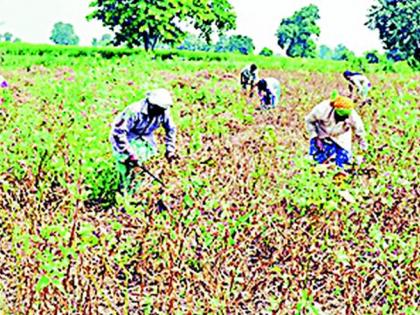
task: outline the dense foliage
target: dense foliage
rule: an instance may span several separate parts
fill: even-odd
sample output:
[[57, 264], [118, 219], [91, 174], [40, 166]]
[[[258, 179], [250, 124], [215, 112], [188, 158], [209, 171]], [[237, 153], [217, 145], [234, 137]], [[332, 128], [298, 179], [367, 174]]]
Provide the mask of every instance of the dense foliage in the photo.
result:
[[259, 55], [264, 56], [271, 56], [273, 55], [273, 51], [269, 48], [265, 47], [260, 51]]
[[4, 41], [5, 42], [20, 42], [21, 40], [13, 35], [13, 34], [9, 32], [5, 32], [4, 34], [0, 34], [0, 42]]
[[255, 48], [252, 38], [248, 37], [249, 36], [237, 35], [227, 36], [223, 35], [219, 37], [218, 41], [214, 44], [206, 42], [204, 39], [192, 34], [187, 34], [186, 38], [183, 41], [177, 48], [181, 50], [198, 51], [216, 52], [220, 53], [231, 52], [242, 53], [240, 54], [247, 55], [252, 54]]
[[373, 50], [365, 52], [364, 56], [368, 63], [379, 63], [380, 61], [381, 56], [377, 50]]
[[[75, 49], [56, 47], [40, 56], [43, 46], [20, 46], [0, 45], [2, 60], [0, 71], [10, 83], [10, 89], [1, 90], [0, 121], [0, 267], [0, 311], [9, 314], [147, 314], [288, 313], [415, 314], [417, 305], [418, 215], [418, 130], [419, 74], [410, 72], [391, 74], [378, 71], [368, 74], [373, 84], [372, 105], [358, 109], [366, 125], [369, 145], [365, 164], [354, 168], [351, 176], [341, 186], [332, 180], [336, 170], [316, 167], [306, 159], [308, 140], [303, 121], [306, 113], [335, 89], [346, 94], [346, 83], [340, 73], [349, 66], [346, 62], [221, 54], [226, 60], [191, 61], [185, 56], [203, 56], [199, 53], [174, 55], [165, 60], [133, 51], [110, 49], [91, 49], [74, 59]], [[154, 87], [171, 88], [175, 101], [172, 111], [178, 130], [178, 151], [181, 159], [169, 166], [159, 155], [145, 165], [166, 182], [166, 190], [142, 175], [144, 183], [131, 198], [116, 193], [116, 173], [108, 139], [110, 125], [116, 114]], [[267, 112], [256, 112], [257, 98], [247, 100], [240, 92], [239, 71], [251, 61], [258, 65], [261, 74], [278, 78], [282, 86], [282, 99], [277, 109]], [[116, 53], [112, 59], [100, 58], [100, 51]], [[158, 142], [163, 143], [163, 134], [158, 132]], [[375, 65], [368, 65], [370, 70], [381, 69]]]
[[252, 54], [255, 48], [252, 38], [242, 35], [234, 35], [230, 36], [221, 36], [213, 49], [217, 52], [238, 52], [245, 55]]
[[332, 60], [333, 54], [333, 50], [329, 47], [326, 45], [323, 44], [319, 46], [318, 58], [319, 57], [321, 59], [328, 60]]
[[398, 61], [413, 58], [420, 62], [420, 0], [376, 0], [376, 3], [369, 10], [367, 26], [372, 29], [378, 29], [380, 38], [384, 44], [384, 48], [387, 50], [389, 58]]
[[348, 49], [345, 45], [341, 44], [339, 44], [333, 49], [325, 45], [320, 45], [318, 53], [319, 58], [326, 60], [335, 60], [339, 61], [342, 60], [349, 61], [355, 58], [357, 58], [356, 57], [355, 53]]
[[67, 23], [59, 22], [54, 24], [52, 32], [50, 39], [53, 43], [60, 45], [78, 45], [80, 39], [79, 38], [75, 33], [72, 25]]
[[228, 0], [206, 0], [202, 1], [168, 0], [153, 1], [147, 0], [95, 0], [89, 5], [95, 9], [88, 17], [88, 19], [96, 19], [100, 21], [114, 33], [114, 44], [118, 45], [125, 44], [129, 47], [135, 47], [143, 45], [146, 50], [152, 49], [153, 50], [158, 42], [169, 44], [179, 43], [187, 34], [183, 27], [186, 24], [199, 31], [208, 41], [215, 28], [220, 32], [236, 28], [236, 16], [231, 5]]
[[188, 33], [182, 42], [182, 43], [176, 48], [181, 50], [196, 51], [212, 51], [213, 49], [212, 45], [208, 43], [203, 39], [196, 35]]
[[112, 35], [108, 34], [104, 34], [100, 39], [94, 38], [92, 40], [92, 46], [97, 47], [104, 47], [108, 46], [112, 44]]
[[349, 60], [355, 57], [355, 54], [344, 45], [339, 43], [333, 51], [332, 60]]
[[282, 20], [276, 33], [278, 40], [278, 44], [281, 48], [286, 50], [286, 54], [291, 57], [316, 57], [316, 45], [314, 39], [320, 35], [320, 29], [316, 22], [320, 19], [318, 6], [313, 5], [309, 5], [295, 12], [291, 17], [283, 19]]

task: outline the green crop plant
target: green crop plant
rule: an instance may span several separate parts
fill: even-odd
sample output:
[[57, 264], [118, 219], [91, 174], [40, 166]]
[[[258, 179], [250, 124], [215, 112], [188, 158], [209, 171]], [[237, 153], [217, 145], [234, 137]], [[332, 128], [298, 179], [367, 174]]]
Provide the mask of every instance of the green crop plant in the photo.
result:
[[[303, 118], [319, 102], [330, 97], [332, 90], [348, 91], [340, 73], [351, 66], [349, 62], [208, 54], [160, 50], [148, 56], [142, 50], [69, 48], [21, 44], [12, 45], [0, 44], [1, 63], [0, 71], [10, 83], [10, 88], [2, 91], [0, 109], [0, 291], [0, 308], [12, 314], [35, 313], [157, 313], [202, 314], [246, 312], [256, 314], [267, 312], [288, 313], [334, 312], [339, 304], [348, 314], [415, 313], [417, 238], [416, 186], [418, 175], [418, 75], [404, 63], [393, 64], [393, 74], [382, 71], [383, 65], [363, 65], [373, 85], [369, 95], [373, 103], [357, 108], [366, 126], [369, 149], [361, 153], [355, 141], [353, 151], [364, 158], [363, 164], [351, 166], [351, 174], [340, 185], [333, 180], [338, 168], [317, 166], [307, 157], [309, 141]], [[144, 174], [138, 174], [138, 185], [131, 195], [117, 191], [117, 173], [108, 138], [112, 121], [126, 106], [142, 98], [148, 89], [166, 86], [174, 96], [172, 113], [178, 129], [177, 148], [180, 158], [168, 166], [162, 156], [165, 149], [161, 129], [156, 135], [160, 152], [144, 165], [165, 182], [165, 189]], [[239, 70], [251, 63], [258, 64], [261, 75], [279, 78], [283, 94], [277, 109], [257, 112], [258, 98], [243, 96], [239, 82]]]

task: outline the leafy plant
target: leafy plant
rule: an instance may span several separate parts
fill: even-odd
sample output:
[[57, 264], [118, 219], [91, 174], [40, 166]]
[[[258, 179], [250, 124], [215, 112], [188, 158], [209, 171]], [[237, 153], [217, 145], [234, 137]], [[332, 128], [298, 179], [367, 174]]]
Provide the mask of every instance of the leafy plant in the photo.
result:
[[[152, 57], [139, 50], [108, 48], [83, 48], [20, 44], [0, 44], [4, 61], [1, 70], [11, 87], [1, 91], [0, 180], [0, 292], [0, 302], [10, 314], [46, 313], [168, 313], [181, 314], [293, 312], [414, 313], [417, 301], [415, 277], [417, 250], [416, 205], [418, 110], [416, 75], [404, 61], [392, 64], [395, 75], [385, 72], [383, 60], [378, 64], [363, 64], [374, 86], [370, 92], [373, 104], [357, 108], [366, 126], [369, 146], [368, 152], [360, 152], [354, 145], [354, 155], [363, 155], [365, 162], [351, 169], [351, 173], [341, 184], [333, 180], [337, 169], [317, 166], [307, 157], [308, 140], [302, 119], [312, 107], [330, 96], [332, 88], [343, 92], [346, 87], [336, 75], [361, 60], [337, 61], [298, 59], [177, 51], [157, 51]], [[108, 138], [110, 125], [116, 114], [128, 105], [142, 98], [149, 89], [164, 86], [171, 88], [175, 102], [171, 110], [178, 128], [177, 148], [180, 159], [169, 165], [161, 158], [164, 134], [159, 130], [156, 135], [160, 154], [146, 163], [149, 170], [164, 180], [166, 189], [139, 172], [136, 183], [142, 182], [131, 196], [118, 192], [115, 166]], [[257, 102], [240, 94], [239, 70], [251, 62], [256, 63], [265, 75], [279, 78], [282, 83], [282, 99], [278, 108], [267, 112], [256, 111]]]
[[282, 20], [276, 33], [278, 39], [278, 43], [281, 48], [286, 50], [286, 54], [291, 57], [315, 57], [316, 51], [316, 46], [313, 37], [318, 37], [320, 34], [320, 29], [316, 22], [320, 19], [318, 6], [313, 5], [309, 5], [297, 11], [290, 17]]

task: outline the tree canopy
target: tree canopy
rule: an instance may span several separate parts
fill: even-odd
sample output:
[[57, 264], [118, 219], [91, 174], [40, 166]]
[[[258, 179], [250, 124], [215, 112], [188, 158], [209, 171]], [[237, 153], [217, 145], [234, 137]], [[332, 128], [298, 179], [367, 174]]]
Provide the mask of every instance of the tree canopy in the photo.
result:
[[57, 22], [59, 23], [55, 23], [52, 32], [50, 39], [52, 41], [56, 44], [63, 45], [78, 45], [79, 41], [79, 37], [75, 34], [73, 27], [71, 24], [67, 24], [62, 22]]
[[233, 35], [228, 37], [226, 36], [221, 36], [215, 46], [215, 52], [238, 52], [245, 55], [252, 54], [255, 48], [252, 38], [242, 35]]
[[200, 32], [200, 35], [209, 43], [211, 34], [216, 30], [221, 34], [225, 31], [236, 28], [236, 16], [231, 5], [228, 0], [161, 0], [157, 1], [153, 0], [95, 0], [89, 5], [96, 9], [87, 17], [89, 20], [94, 19], [101, 21], [104, 26], [110, 28], [114, 33], [114, 45], [126, 44], [129, 48], [144, 45], [145, 50], [154, 49], [157, 43], [172, 44], [180, 43], [188, 33], [184, 30], [186, 26], [191, 26]]
[[332, 49], [329, 47], [323, 44], [319, 46], [319, 51], [318, 55], [320, 59], [329, 60], [331, 60], [333, 56], [334, 53]]
[[265, 47], [260, 51], [259, 55], [263, 56], [267, 56], [268, 57], [273, 55], [273, 51], [269, 48]]
[[176, 48], [181, 50], [198, 51], [210, 51], [213, 49], [212, 45], [208, 43], [203, 39], [193, 34], [187, 34], [182, 43]]
[[371, 51], [366, 51], [364, 54], [364, 56], [368, 63], [372, 64], [375, 63], [379, 63], [381, 58], [381, 57], [380, 53], [376, 50], [369, 50]]
[[22, 41], [18, 38], [14, 37], [14, 35], [13, 34], [9, 32], [5, 32], [4, 34], [0, 34], [0, 43], [1, 41], [8, 42], [20, 42]]
[[356, 57], [354, 52], [349, 49], [344, 45], [342, 44], [338, 44], [334, 50], [332, 56], [332, 60], [349, 60], [355, 57]]
[[384, 44], [384, 47], [387, 51], [388, 57], [396, 61], [401, 60], [405, 60], [411, 57], [420, 60], [420, 0], [377, 0], [375, 4], [369, 9], [367, 25], [370, 29], [379, 31], [379, 36]]
[[342, 44], [338, 44], [335, 48], [331, 48], [326, 45], [322, 44], [319, 48], [318, 52], [318, 56], [320, 59], [329, 60], [350, 60], [356, 57], [355, 53]]
[[313, 5], [309, 5], [296, 12], [290, 17], [282, 20], [276, 33], [278, 40], [278, 44], [282, 49], [286, 49], [286, 54], [291, 57], [316, 57], [316, 44], [312, 37], [319, 37], [320, 33], [320, 29], [316, 22], [320, 19], [318, 6]]
[[111, 45], [112, 41], [112, 36], [109, 34], [104, 34], [100, 39], [94, 38], [92, 40], [92, 46], [97, 47], [103, 47]]

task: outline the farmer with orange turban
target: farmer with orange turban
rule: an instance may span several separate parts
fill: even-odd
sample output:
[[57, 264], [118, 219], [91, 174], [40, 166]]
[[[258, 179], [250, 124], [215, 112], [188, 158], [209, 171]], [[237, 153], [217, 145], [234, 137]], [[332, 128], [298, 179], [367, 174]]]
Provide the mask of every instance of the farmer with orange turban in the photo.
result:
[[333, 96], [331, 100], [325, 100], [315, 107], [305, 118], [307, 129], [310, 134], [310, 150], [309, 154], [313, 157], [316, 162], [321, 164], [333, 159], [338, 167], [343, 168], [345, 164], [350, 164], [352, 157], [352, 130], [355, 129], [355, 134], [359, 137], [361, 150], [366, 150], [367, 146], [365, 138], [365, 132], [363, 123], [360, 117], [355, 110], [355, 105], [350, 98], [340, 96]]

